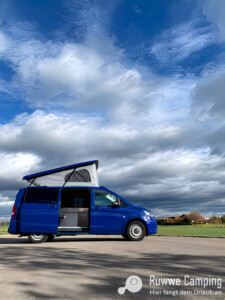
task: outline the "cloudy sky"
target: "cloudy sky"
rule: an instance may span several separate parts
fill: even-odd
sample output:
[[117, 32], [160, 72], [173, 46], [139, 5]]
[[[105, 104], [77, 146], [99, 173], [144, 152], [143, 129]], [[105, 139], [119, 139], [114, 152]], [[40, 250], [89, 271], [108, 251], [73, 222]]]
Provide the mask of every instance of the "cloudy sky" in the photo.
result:
[[215, 0], [185, 0], [179, 1], [167, 0], [96, 0], [89, 1], [21, 0], [0, 0], [0, 219], [8, 218], [18, 189], [24, 185], [21, 177], [31, 173], [74, 163], [96, 159], [100, 161], [100, 183], [117, 192], [132, 202], [151, 209], [159, 216], [175, 215], [197, 210], [206, 217], [225, 214], [225, 7], [225, 1]]

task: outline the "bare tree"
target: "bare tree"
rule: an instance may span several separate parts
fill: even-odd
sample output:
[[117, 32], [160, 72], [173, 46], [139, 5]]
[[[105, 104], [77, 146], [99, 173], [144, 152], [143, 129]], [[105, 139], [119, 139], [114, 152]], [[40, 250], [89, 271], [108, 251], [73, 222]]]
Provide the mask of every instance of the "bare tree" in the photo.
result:
[[208, 222], [208, 223], [213, 224], [220, 224], [221, 222], [221, 218], [220, 218], [216, 216], [211, 216]]

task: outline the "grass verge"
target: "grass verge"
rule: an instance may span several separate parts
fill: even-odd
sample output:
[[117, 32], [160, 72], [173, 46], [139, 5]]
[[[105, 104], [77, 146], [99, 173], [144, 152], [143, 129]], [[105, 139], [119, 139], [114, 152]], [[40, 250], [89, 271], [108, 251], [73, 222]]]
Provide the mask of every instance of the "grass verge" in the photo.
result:
[[0, 226], [0, 235], [3, 235], [8, 234], [8, 226]]
[[[162, 236], [189, 236], [210, 237], [225, 237], [225, 228], [216, 226], [212, 227], [213, 224], [208, 224], [210, 226], [206, 226], [204, 227], [200, 225], [158, 225], [158, 231], [157, 235]], [[204, 225], [208, 225], [206, 224], [204, 224]]]

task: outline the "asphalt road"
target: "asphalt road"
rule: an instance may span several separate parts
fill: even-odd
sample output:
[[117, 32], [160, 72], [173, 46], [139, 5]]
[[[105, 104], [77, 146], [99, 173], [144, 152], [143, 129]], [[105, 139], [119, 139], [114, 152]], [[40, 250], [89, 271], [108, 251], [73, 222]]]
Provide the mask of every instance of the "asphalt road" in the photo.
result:
[[[142, 242], [132, 242], [126, 241], [121, 237], [114, 236], [109, 237], [105, 236], [56, 238], [54, 241], [42, 244], [29, 244], [26, 238], [20, 238], [13, 236], [0, 236], [0, 252], [1, 256], [0, 267], [0, 299], [6, 300], [11, 299], [74, 299], [161, 299], [225, 299], [225, 239], [213, 238], [171, 237], [162, 237], [154, 236], [145, 238]], [[197, 286], [185, 286], [183, 279], [185, 275], [190, 275], [189, 279], [198, 277], [205, 278], [222, 278], [223, 288], [212, 286], [204, 288]], [[124, 286], [127, 276], [136, 275], [142, 279], [143, 287], [139, 292], [132, 293], [127, 290], [123, 295], [118, 295], [118, 288]], [[180, 285], [174, 286], [150, 286], [150, 276], [161, 277], [174, 277], [182, 279]], [[214, 293], [210, 295], [193, 294], [200, 292], [210, 292]], [[150, 290], [152, 294], [158, 291], [159, 295], [150, 295]], [[185, 290], [189, 295], [180, 295]], [[165, 294], [174, 292], [175, 296]]]

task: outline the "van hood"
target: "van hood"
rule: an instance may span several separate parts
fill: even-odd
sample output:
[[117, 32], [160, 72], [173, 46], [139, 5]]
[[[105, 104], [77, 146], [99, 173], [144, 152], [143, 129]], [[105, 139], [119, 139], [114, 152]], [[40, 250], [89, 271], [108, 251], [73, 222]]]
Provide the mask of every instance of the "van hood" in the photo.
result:
[[132, 208], [142, 211], [144, 211], [144, 210], [149, 212], [153, 214], [154, 214], [152, 211], [146, 208], [139, 206], [133, 205]]
[[132, 204], [133, 208], [134, 208], [138, 210], [146, 210], [144, 208], [139, 206], [133, 205]]

